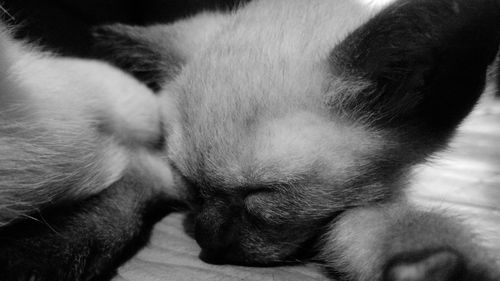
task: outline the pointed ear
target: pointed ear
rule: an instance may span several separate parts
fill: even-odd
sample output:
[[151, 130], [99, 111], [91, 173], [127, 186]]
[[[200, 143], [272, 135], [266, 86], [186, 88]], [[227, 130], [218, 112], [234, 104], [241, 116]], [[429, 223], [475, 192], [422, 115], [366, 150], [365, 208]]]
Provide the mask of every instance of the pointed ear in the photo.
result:
[[116, 24], [114, 25], [100, 26], [93, 28], [92, 32], [94, 39], [92, 50], [93, 57], [107, 61], [116, 66], [128, 72], [144, 83], [154, 91], [158, 91], [163, 83], [173, 78], [179, 70], [184, 60], [180, 52], [177, 51], [174, 44], [172, 31], [165, 26], [139, 27]]
[[417, 134], [444, 136], [450, 133], [471, 110], [483, 89], [488, 64], [493, 61], [500, 41], [500, 3], [496, 0], [400, 0], [387, 7], [361, 27], [353, 32], [333, 50], [329, 59], [333, 78], [331, 90], [335, 92], [328, 98], [334, 112], [348, 112], [350, 118], [358, 118], [379, 126], [403, 129]]

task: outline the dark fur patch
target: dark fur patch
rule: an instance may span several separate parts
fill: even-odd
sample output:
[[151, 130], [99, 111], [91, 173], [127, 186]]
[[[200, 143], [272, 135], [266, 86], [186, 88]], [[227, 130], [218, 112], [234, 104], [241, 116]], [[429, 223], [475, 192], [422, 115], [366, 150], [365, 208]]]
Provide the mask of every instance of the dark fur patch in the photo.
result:
[[88, 46], [92, 44], [92, 37], [90, 31], [91, 26], [114, 23], [133, 24], [142, 25], [160, 23], [169, 23], [182, 18], [193, 15], [203, 10], [228, 10], [237, 7], [251, 0], [148, 0], [139, 2], [131, 0], [92, 0], [88, 1], [78, 0], [62, 0], [58, 1], [46, 0], [2, 0], [1, 4], [14, 18], [5, 15], [3, 19], [10, 24], [16, 25], [15, 33], [17, 37], [37, 42], [41, 45], [62, 55], [85, 57], [90, 56]]
[[[492, 0], [469, 1], [465, 0], [403, 0], [393, 4], [348, 36], [331, 54], [332, 70], [333, 75], [349, 81], [364, 80], [371, 84], [360, 93], [342, 93], [347, 97], [342, 104], [358, 118], [369, 118], [380, 126], [404, 131], [412, 137], [424, 135], [440, 138], [448, 136], [464, 117], [469, 113], [483, 89], [487, 65], [492, 62], [500, 42], [500, 9], [498, 1]], [[332, 106], [336, 106], [333, 99]]]
[[159, 91], [163, 83], [170, 80], [178, 73], [183, 62], [181, 56], [177, 54], [174, 48], [170, 48], [167, 37], [160, 42], [154, 42], [155, 37], [145, 35], [142, 28], [117, 24], [113, 25], [96, 27], [93, 30], [94, 42], [92, 50], [93, 57], [107, 61], [116, 66], [126, 71], [144, 83], [155, 92]]
[[116, 268], [130, 257], [147, 242], [153, 224], [173, 209], [174, 205], [157, 193], [150, 190], [136, 179], [130, 177], [121, 180], [100, 194], [82, 201], [64, 203], [45, 210], [38, 214], [33, 215], [33, 220], [24, 220], [0, 229], [0, 280], [7, 281], [29, 280], [54, 281], [108, 280], [115, 275]]
[[86, 19], [82, 18], [77, 14], [67, 9], [63, 5], [59, 5], [58, 1], [30, 0], [16, 1], [18, 0], [1, 0], [0, 4], [12, 17], [2, 14], [1, 17], [5, 23], [15, 26], [14, 33], [16, 38], [27, 39], [51, 50], [55, 50], [58, 54], [72, 56], [86, 56], [92, 38], [87, 31], [88, 27]]
[[171, 0], [167, 1], [161, 0], [150, 0], [148, 1], [144, 1], [140, 8], [140, 13], [144, 19], [143, 24], [150, 24], [170, 22], [174, 19], [181, 17], [185, 18], [194, 15], [198, 12], [204, 10], [208, 11], [219, 10], [225, 11], [234, 9], [252, 0]]

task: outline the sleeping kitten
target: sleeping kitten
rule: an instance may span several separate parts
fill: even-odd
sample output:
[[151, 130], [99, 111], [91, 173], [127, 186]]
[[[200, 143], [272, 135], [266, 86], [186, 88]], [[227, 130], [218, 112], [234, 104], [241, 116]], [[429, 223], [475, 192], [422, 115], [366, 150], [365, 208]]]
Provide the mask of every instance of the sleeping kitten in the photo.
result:
[[205, 14], [167, 26], [138, 27], [112, 26], [97, 30], [97, 51], [120, 67], [140, 65], [139, 71], [133, 67], [128, 70], [158, 91], [160, 96], [173, 98], [179, 111], [167, 141], [169, 159], [192, 191], [195, 219], [196, 239], [202, 248], [201, 259], [216, 263], [267, 265], [292, 261], [315, 254], [305, 251], [312, 244], [320, 245], [318, 258], [346, 280], [496, 280], [500, 277], [481, 250], [476, 250], [470, 234], [458, 222], [444, 215], [417, 210], [400, 199], [408, 169], [446, 145], [455, 128], [471, 109], [483, 89], [486, 69], [496, 54], [500, 33], [498, 1], [399, 1], [376, 13], [357, 1], [277, 1], [255, 1], [232, 14]]
[[[382, 280], [500, 280], [500, 274], [486, 251], [477, 246], [465, 225], [443, 214], [418, 210], [402, 199], [408, 169], [445, 146], [459, 123], [470, 111], [483, 89], [487, 65], [493, 61], [500, 41], [500, 4], [495, 0], [401, 0], [382, 8], [370, 8], [357, 1], [323, 0], [257, 0], [231, 13], [206, 13], [169, 25], [158, 25], [145, 28], [119, 25], [96, 29], [96, 55], [128, 71], [158, 93], [166, 145], [149, 148], [153, 165], [138, 165], [142, 171], [129, 170], [109, 188], [61, 214], [57, 203], [48, 211], [53, 224], [65, 239], [25, 222], [11, 225], [0, 231], [0, 247], [0, 280], [35, 277], [39, 280], [99, 280], [144, 240], [143, 231], [151, 225], [151, 206], [162, 205], [170, 186], [151, 188], [162, 183], [148, 178], [172, 174], [177, 188], [184, 187], [194, 218], [196, 239], [202, 248], [201, 258], [207, 262], [252, 265], [272, 265], [312, 259], [322, 261], [336, 278], [355, 281]], [[121, 140], [143, 136], [130, 131], [112, 130], [110, 135]], [[29, 256], [34, 251], [47, 258], [40, 260]], [[157, 154], [157, 149], [164, 149], [163, 156]]]

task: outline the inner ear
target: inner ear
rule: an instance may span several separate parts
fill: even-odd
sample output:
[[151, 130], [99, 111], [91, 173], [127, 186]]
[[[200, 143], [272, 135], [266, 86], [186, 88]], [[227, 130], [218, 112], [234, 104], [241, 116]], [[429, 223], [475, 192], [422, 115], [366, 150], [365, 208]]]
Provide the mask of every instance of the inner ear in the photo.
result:
[[144, 83], [155, 92], [159, 91], [164, 83], [168, 82], [179, 72], [184, 60], [180, 54], [176, 50], [173, 39], [173, 33], [169, 30], [167, 25], [162, 25], [147, 27], [130, 26], [119, 24], [109, 25], [94, 27], [92, 31], [94, 40], [92, 48], [93, 57], [98, 59], [105, 60], [131, 74]]
[[495, 0], [400, 0], [389, 6], [351, 34], [332, 51], [330, 58], [331, 71], [333, 76], [332, 89], [339, 90], [328, 98], [333, 111], [346, 112], [353, 118], [361, 118], [379, 126], [410, 129], [419, 134], [438, 134], [451, 132], [473, 107], [483, 89], [488, 64], [494, 59], [500, 40], [500, 13], [499, 2]]

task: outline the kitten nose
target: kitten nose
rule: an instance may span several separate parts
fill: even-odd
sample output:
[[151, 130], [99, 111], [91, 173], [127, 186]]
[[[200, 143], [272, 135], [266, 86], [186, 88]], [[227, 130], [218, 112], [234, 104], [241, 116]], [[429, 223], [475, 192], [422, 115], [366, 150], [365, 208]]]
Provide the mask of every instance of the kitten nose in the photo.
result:
[[215, 206], [211, 206], [206, 208], [196, 216], [195, 223], [195, 239], [202, 249], [200, 256], [201, 259], [209, 263], [218, 264], [226, 263], [227, 259], [225, 257], [235, 243], [237, 239], [237, 229], [236, 222], [231, 218], [236, 215], [234, 212], [225, 206]]

